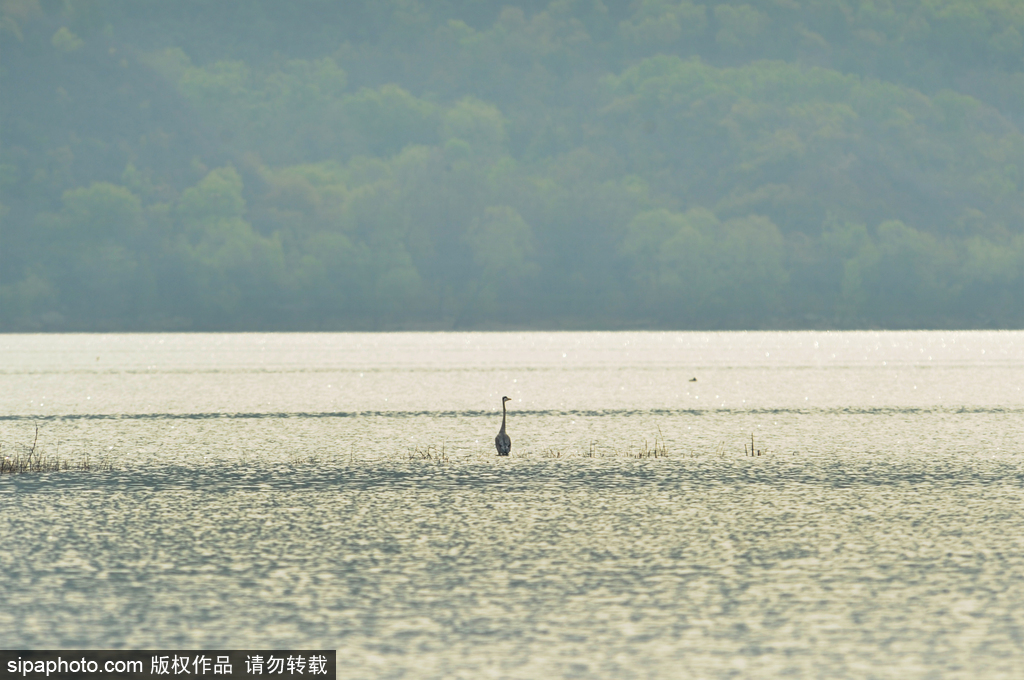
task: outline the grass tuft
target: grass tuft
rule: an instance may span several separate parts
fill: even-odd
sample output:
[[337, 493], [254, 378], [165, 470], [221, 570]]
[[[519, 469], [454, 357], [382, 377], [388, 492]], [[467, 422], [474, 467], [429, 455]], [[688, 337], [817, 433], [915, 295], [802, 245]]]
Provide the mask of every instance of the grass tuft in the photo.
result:
[[766, 455], [768, 454], [768, 449], [759, 449], [755, 448], [755, 442], [753, 432], [751, 435], [749, 450], [746, 444], [744, 444], [744, 450], [745, 456], [752, 457]]
[[49, 454], [38, 447], [39, 427], [36, 426], [34, 439], [31, 447], [24, 447], [22, 451], [8, 453], [3, 450], [4, 445], [0, 444], [0, 474], [17, 474], [37, 472], [74, 471], [106, 471], [115, 469], [113, 464], [108, 462], [95, 463], [87, 455], [84, 459], [74, 460], [59, 457], [59, 443], [56, 454]]
[[632, 444], [626, 449], [625, 454], [628, 457], [640, 459], [655, 458], [663, 458], [668, 456], [667, 447], [662, 432], [658, 426], [658, 434], [655, 436], [653, 444], [650, 444], [646, 438], [634, 449]]
[[442, 443], [440, 450], [434, 445], [428, 445], [422, 448], [418, 446], [408, 453], [409, 460], [422, 460], [440, 463], [446, 463], [451, 462], [445, 448], [445, 443]]
[[611, 456], [641, 459], [654, 458], [664, 458], [669, 456], [667, 446], [659, 428], [653, 443], [644, 438], [639, 444], [630, 443], [624, 450], [616, 447], [601, 447], [597, 441], [590, 441], [586, 449], [563, 450], [550, 447], [543, 450], [542, 457], [551, 459], [570, 458], [604, 458], [608, 455], [602, 453], [601, 448], [605, 451], [612, 451]]

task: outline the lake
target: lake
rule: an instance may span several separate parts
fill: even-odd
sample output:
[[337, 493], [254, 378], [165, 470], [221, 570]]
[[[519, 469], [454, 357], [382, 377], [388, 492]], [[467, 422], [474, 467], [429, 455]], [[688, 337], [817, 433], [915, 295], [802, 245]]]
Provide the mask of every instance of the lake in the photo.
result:
[[[1021, 678], [1024, 670], [1024, 332], [535, 333], [4, 335], [0, 336], [0, 456], [22, 453], [34, 444], [45, 453], [112, 464], [114, 469], [0, 476], [0, 630], [5, 648], [337, 648], [339, 678]], [[505, 394], [513, 455], [499, 459], [493, 449]]]

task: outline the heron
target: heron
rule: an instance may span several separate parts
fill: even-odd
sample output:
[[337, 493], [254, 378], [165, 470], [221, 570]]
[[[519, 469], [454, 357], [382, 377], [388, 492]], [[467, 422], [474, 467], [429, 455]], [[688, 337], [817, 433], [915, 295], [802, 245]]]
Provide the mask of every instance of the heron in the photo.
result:
[[506, 431], [506, 412], [505, 403], [512, 400], [505, 395], [502, 399], [503, 417], [501, 427], [499, 432], [495, 438], [495, 444], [499, 456], [508, 456], [511, 449], [511, 440]]

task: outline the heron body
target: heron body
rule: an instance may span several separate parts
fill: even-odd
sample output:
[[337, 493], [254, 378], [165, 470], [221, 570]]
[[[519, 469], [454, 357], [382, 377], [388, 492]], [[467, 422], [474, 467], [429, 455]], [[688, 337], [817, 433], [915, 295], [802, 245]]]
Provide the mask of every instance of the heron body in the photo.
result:
[[505, 396], [502, 400], [503, 414], [502, 422], [500, 430], [495, 439], [495, 445], [499, 456], [508, 456], [511, 449], [511, 440], [509, 436], [506, 432], [506, 413], [505, 402], [510, 401], [509, 397]]

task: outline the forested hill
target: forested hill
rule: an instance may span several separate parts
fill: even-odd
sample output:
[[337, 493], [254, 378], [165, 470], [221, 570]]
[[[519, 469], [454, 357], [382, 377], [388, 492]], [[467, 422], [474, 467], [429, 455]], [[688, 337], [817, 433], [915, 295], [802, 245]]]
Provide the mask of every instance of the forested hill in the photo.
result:
[[484, 0], [0, 0], [0, 330], [257, 330], [569, 328], [723, 328], [1024, 327], [1024, 3], [1019, 0], [640, 0], [626, 3], [577, 0], [488, 2]]

